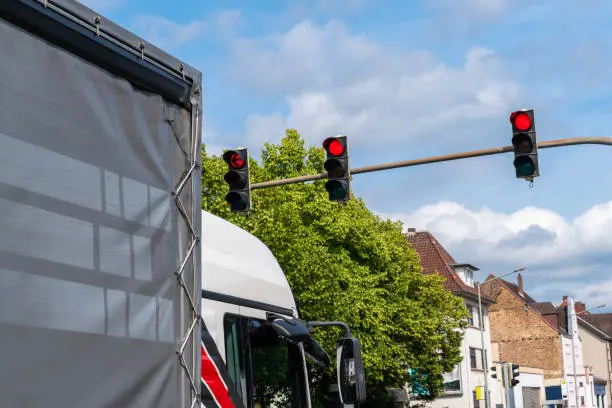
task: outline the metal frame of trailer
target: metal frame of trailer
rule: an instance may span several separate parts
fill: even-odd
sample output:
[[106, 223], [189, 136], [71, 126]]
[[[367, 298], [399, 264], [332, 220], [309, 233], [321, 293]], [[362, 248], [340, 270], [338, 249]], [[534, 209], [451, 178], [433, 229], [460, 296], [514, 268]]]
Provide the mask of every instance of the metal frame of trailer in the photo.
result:
[[199, 246], [201, 226], [200, 190], [201, 186], [200, 170], [201, 152], [202, 100], [201, 73], [183, 62], [171, 56], [78, 2], [71, 0], [1, 0], [0, 5], [0, 19], [9, 23], [110, 73], [126, 80], [135, 88], [161, 96], [165, 100], [177, 105], [191, 113], [191, 123], [189, 149], [184, 149], [186, 167], [178, 179], [171, 194], [177, 222], [182, 222], [185, 236], [181, 245], [183, 249], [178, 257], [179, 262], [174, 270], [168, 270], [168, 276], [174, 276], [178, 291], [182, 293], [180, 301], [180, 338], [175, 340], [176, 361], [181, 402], [181, 407], [194, 407], [200, 404], [201, 290], [201, 271]]

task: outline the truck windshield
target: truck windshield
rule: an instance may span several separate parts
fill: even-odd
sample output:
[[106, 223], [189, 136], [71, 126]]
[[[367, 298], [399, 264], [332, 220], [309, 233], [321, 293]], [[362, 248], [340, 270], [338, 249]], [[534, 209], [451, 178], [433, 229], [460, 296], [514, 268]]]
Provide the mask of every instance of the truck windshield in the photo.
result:
[[247, 408], [306, 408], [305, 381], [301, 352], [298, 347], [277, 334], [265, 321], [225, 315], [226, 362], [230, 376], [243, 399]]

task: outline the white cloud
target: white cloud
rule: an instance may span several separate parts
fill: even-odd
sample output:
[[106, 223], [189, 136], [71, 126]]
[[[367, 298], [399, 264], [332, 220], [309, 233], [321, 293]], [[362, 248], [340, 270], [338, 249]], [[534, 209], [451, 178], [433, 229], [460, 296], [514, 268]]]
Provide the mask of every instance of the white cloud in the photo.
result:
[[524, 208], [509, 214], [499, 213], [485, 207], [475, 210], [454, 202], [443, 201], [436, 204], [424, 206], [411, 213], [379, 213], [382, 217], [401, 220], [406, 228], [412, 227], [418, 230], [431, 232], [458, 262], [471, 263], [483, 269], [485, 274], [492, 273], [500, 275], [522, 265], [528, 267], [524, 277], [529, 293], [538, 299], [556, 301], [563, 295], [571, 294], [588, 303], [606, 303], [612, 307], [612, 279], [609, 275], [609, 265], [612, 258], [612, 201], [593, 206], [572, 220], [568, 220], [551, 210], [533, 207]]
[[178, 23], [161, 16], [149, 15], [141, 15], [136, 17], [132, 24], [132, 29], [147, 41], [164, 50], [170, 50], [181, 46], [193, 40], [203, 34], [207, 27], [206, 21], [198, 20], [183, 24]]
[[481, 18], [486, 17], [496, 17], [502, 14], [512, 4], [517, 6], [517, 1], [503, 0], [465, 0], [461, 1], [451, 0], [424, 0], [425, 5], [451, 14]]
[[402, 220], [405, 226], [430, 231], [451, 251], [486, 262], [509, 262], [517, 265], [529, 262], [535, 265], [553, 263], [579, 258], [586, 255], [612, 251], [612, 201], [594, 206], [581, 215], [570, 221], [550, 210], [533, 207], [527, 207], [510, 214], [497, 213], [485, 207], [478, 210], [471, 210], [458, 203], [444, 201], [433, 205], [426, 205], [411, 213], [380, 214], [385, 217]]
[[[197, 19], [184, 23], [180, 23], [160, 16], [144, 14], [136, 17], [132, 22], [131, 28], [146, 40], [165, 51], [169, 51], [191, 42], [199, 38], [204, 34], [208, 34], [218, 39], [224, 40], [233, 37], [242, 22], [242, 16], [240, 11], [236, 10], [223, 10], [201, 19]], [[122, 0], [102, 0], [105, 1], [124, 1]]]
[[475, 47], [466, 52], [463, 64], [458, 67], [450, 66], [426, 51], [405, 51], [391, 50], [362, 36], [350, 34], [343, 22], [333, 21], [321, 27], [305, 20], [285, 33], [254, 39], [244, 39], [237, 41], [232, 52], [231, 74], [244, 84], [257, 91], [285, 97], [287, 112], [257, 112], [248, 117], [246, 124], [247, 139], [255, 145], [276, 140], [287, 127], [297, 128], [308, 141], [316, 142], [331, 134], [343, 133], [349, 135], [354, 143], [366, 143], [376, 140], [401, 140], [435, 138], [443, 143], [457, 140], [456, 124], [502, 118], [518, 99], [519, 90], [516, 84], [506, 78], [501, 62], [495, 53], [485, 48]]

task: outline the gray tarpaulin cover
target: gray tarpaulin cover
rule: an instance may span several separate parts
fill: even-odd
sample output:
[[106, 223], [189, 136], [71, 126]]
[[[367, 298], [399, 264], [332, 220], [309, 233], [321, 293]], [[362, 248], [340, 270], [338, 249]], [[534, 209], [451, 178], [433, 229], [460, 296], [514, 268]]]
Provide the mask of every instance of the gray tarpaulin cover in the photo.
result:
[[[181, 386], [176, 350], [188, 319], [179, 302], [181, 295], [174, 273], [189, 244], [188, 230], [182, 226], [170, 192], [188, 167], [191, 124], [190, 113], [165, 101], [160, 96], [137, 91], [127, 82], [0, 20], [0, 408], [21, 408], [176, 407]], [[187, 188], [184, 200], [189, 204], [191, 191]]]

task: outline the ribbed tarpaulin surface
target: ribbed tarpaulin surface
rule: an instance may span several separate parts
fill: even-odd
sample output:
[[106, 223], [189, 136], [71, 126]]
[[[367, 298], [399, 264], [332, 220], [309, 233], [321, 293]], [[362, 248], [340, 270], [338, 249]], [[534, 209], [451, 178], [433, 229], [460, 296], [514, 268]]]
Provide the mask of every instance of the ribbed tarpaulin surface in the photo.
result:
[[[136, 90], [131, 84], [0, 19], [0, 408], [94, 408], [127, 407], [132, 408], [179, 407], [180, 394], [187, 396], [176, 352], [192, 319], [188, 304], [180, 301], [182, 295], [175, 274], [193, 239], [180, 215], [171, 192], [190, 166], [192, 113], [166, 101], [160, 96]], [[193, 191], [186, 187], [181, 195], [188, 214], [193, 210]], [[187, 286], [193, 285], [193, 265], [188, 262], [185, 272]], [[185, 358], [190, 364], [193, 354]]]

